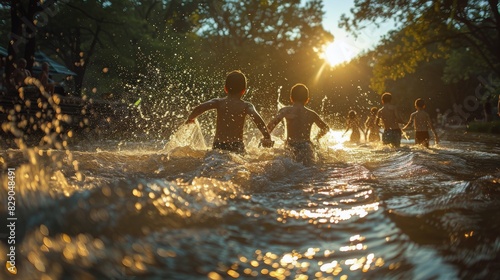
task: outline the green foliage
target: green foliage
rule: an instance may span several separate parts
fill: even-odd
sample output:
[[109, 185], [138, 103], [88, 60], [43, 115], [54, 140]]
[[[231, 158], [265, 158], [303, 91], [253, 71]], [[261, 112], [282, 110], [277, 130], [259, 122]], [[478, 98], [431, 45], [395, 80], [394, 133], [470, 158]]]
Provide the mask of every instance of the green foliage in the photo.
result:
[[466, 48], [457, 48], [450, 51], [444, 73], [443, 80], [447, 83], [454, 83], [472, 78], [479, 73], [481, 73], [486, 67], [485, 63], [477, 59], [477, 54], [474, 54], [474, 49]]
[[469, 123], [467, 127], [467, 131], [472, 132], [491, 133], [500, 134], [500, 121], [495, 121], [493, 122], [473, 122]]
[[287, 80], [307, 82], [304, 77], [312, 77], [318, 68], [318, 55], [313, 51], [313, 47], [318, 47], [332, 40], [332, 36], [324, 30], [321, 24], [323, 14], [321, 1], [308, 1], [305, 6], [301, 6], [301, 1], [214, 1], [206, 6], [204, 11], [205, 15], [202, 21], [202, 27], [198, 31], [204, 41], [204, 51], [210, 59], [212, 67], [219, 67], [224, 73], [232, 69], [240, 69], [251, 75], [251, 86], [267, 92], [275, 90], [285, 83], [288, 84]]
[[[300, 82], [307, 84], [311, 91], [311, 107], [317, 109], [329, 119], [339, 118], [349, 108], [357, 108], [361, 114], [367, 108], [378, 104], [378, 96], [370, 91], [368, 83], [372, 70], [371, 59], [364, 58], [338, 69], [331, 69], [319, 56], [317, 50], [333, 40], [333, 36], [322, 28], [323, 6], [321, 0], [302, 1], [298, 0], [280, 1], [276, 0], [250, 1], [225, 0], [221, 1], [200, 0], [180, 1], [138, 0], [117, 1], [74, 0], [68, 1], [45, 2], [55, 8], [46, 21], [38, 26], [37, 46], [48, 54], [63, 61], [67, 66], [78, 74], [80, 91], [93, 98], [103, 98], [128, 104], [137, 111], [140, 129], [147, 131], [151, 129], [170, 131], [179, 125], [192, 107], [211, 98], [224, 96], [223, 85], [226, 73], [234, 69], [241, 69], [249, 77], [249, 89], [243, 98], [256, 104], [257, 109], [267, 116], [275, 113], [278, 94], [281, 102], [288, 104], [289, 100], [288, 93], [293, 84]], [[330, 115], [330, 110], [341, 113]]]
[[158, 1], [154, 0], [132, 1], [85, 1], [81, 0], [55, 4], [57, 9], [48, 19], [47, 24], [39, 27], [39, 47], [49, 54], [61, 58], [68, 67], [79, 74], [81, 86], [97, 95], [113, 92], [116, 99], [118, 90], [133, 91], [147, 82], [151, 84], [151, 71], [161, 70], [159, 75], [176, 76], [176, 82], [180, 83], [193, 76], [202, 79], [222, 79], [225, 73], [233, 69], [241, 69], [253, 76], [254, 86], [276, 89], [286, 78], [307, 77], [317, 70], [319, 62], [317, 54], [311, 49], [330, 41], [333, 37], [322, 28], [322, 2], [317, 0], [309, 1], [302, 5], [299, 0], [287, 1]]
[[[383, 41], [377, 50], [376, 61], [372, 86], [377, 92], [384, 92], [386, 85], [386, 81], [399, 79], [410, 73], [414, 72], [418, 65], [435, 59], [444, 58], [451, 60], [442, 78], [447, 82], [456, 81], [472, 75], [477, 75], [479, 66], [494, 74], [500, 77], [500, 18], [498, 6], [498, 1], [482, 1], [478, 0], [462, 1], [449, 1], [401, 0], [397, 1], [379, 0], [372, 1], [364, 0], [356, 0], [352, 17], [343, 16], [342, 26], [351, 31], [361, 30], [367, 24], [373, 22], [381, 22], [391, 19], [398, 22], [399, 28]], [[462, 63], [462, 71], [458, 72], [453, 66], [459, 61], [476, 60], [471, 64]], [[468, 59], [463, 59], [468, 55]]]

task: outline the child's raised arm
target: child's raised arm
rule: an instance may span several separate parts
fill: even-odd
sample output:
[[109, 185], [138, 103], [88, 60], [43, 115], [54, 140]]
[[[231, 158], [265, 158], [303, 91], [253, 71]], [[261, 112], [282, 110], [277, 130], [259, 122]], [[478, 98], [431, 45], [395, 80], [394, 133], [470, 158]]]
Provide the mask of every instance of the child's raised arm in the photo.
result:
[[330, 129], [328, 125], [321, 119], [317, 113], [315, 113], [315, 118], [314, 122], [320, 129], [320, 130], [316, 136], [315, 139], [317, 141], [327, 133]]
[[185, 122], [186, 124], [190, 123], [194, 123], [194, 121], [196, 118], [197, 117], [206, 111], [212, 109], [216, 109], [218, 102], [218, 100], [217, 99], [213, 99], [199, 105], [194, 108], [190, 114]]

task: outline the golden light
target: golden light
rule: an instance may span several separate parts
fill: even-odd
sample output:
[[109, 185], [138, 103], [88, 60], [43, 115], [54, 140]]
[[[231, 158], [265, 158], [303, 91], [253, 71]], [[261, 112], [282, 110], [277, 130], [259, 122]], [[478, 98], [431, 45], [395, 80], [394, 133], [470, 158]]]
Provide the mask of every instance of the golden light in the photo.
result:
[[337, 38], [335, 41], [324, 46], [322, 57], [331, 66], [335, 66], [340, 64], [349, 62], [356, 54], [356, 47], [349, 44]]
[[323, 138], [322, 136], [321, 142], [327, 147], [334, 150], [345, 149], [344, 144], [346, 142], [349, 140], [349, 136], [344, 134], [342, 130], [330, 130]]

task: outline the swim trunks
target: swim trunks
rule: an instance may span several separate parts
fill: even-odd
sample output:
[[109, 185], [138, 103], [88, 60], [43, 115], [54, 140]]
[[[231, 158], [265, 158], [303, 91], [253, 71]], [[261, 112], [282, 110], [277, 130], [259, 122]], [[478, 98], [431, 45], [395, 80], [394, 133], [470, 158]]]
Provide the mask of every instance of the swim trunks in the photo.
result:
[[310, 163], [314, 161], [315, 157], [314, 147], [311, 141], [287, 141], [286, 144], [287, 148], [291, 151], [295, 160], [302, 163], [306, 164]]
[[214, 142], [213, 145], [213, 149], [216, 149], [225, 150], [242, 154], [245, 153], [245, 146], [243, 142], [241, 141], [237, 141], [235, 142]]
[[430, 140], [429, 132], [427, 131], [416, 131], [415, 134], [415, 144], [419, 144], [424, 146], [428, 148], [429, 146], [429, 138]]
[[402, 132], [401, 129], [386, 129], [383, 134], [382, 137], [383, 144], [389, 144], [394, 146], [395, 147], [400, 147], [401, 139]]

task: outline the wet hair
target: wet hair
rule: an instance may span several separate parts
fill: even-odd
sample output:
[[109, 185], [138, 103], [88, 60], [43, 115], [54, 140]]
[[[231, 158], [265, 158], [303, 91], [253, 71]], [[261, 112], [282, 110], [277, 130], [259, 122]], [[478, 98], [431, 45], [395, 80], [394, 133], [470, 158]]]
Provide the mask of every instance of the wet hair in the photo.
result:
[[392, 100], [392, 94], [387, 92], [383, 94], [381, 98], [382, 102], [385, 103], [390, 103]]
[[348, 113], [348, 117], [349, 119], [353, 119], [355, 118], [357, 114], [356, 111], [352, 110], [351, 109]]
[[225, 89], [227, 90], [228, 94], [239, 94], [247, 88], [247, 80], [245, 75], [239, 70], [233, 70], [227, 75], [225, 83]]
[[419, 98], [415, 100], [415, 107], [418, 108], [424, 108], [425, 104], [425, 101], [423, 99]]
[[378, 108], [376, 107], [372, 107], [370, 110], [371, 114], [375, 115], [378, 111]]
[[291, 102], [293, 103], [298, 102], [296, 103], [301, 103], [305, 105], [309, 100], [309, 90], [304, 84], [298, 83], [291, 88], [290, 95]]

